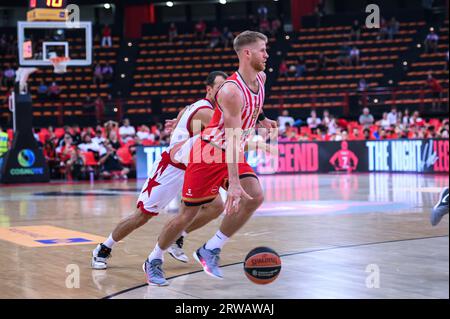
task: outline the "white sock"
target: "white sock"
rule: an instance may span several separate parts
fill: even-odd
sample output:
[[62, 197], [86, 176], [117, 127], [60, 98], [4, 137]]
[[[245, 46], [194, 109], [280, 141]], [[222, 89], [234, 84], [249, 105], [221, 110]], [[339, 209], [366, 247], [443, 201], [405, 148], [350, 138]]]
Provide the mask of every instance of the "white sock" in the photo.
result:
[[222, 248], [228, 240], [230, 238], [225, 235], [219, 230], [218, 230], [216, 234], [206, 243], [205, 248], [209, 250], [214, 250], [212, 249], [218, 248], [222, 249]]
[[154, 249], [148, 257], [148, 260], [151, 261], [155, 259], [162, 259], [160, 260], [164, 261], [164, 256], [165, 250], [163, 250], [160, 248], [158, 243], [157, 243]]
[[181, 235], [182, 236], [185, 238], [187, 237], [188, 233], [185, 231], [183, 231]]
[[113, 247], [117, 242], [113, 239], [112, 234], [113, 233], [111, 233], [108, 238], [103, 244], [104, 245], [109, 248], [112, 249]]

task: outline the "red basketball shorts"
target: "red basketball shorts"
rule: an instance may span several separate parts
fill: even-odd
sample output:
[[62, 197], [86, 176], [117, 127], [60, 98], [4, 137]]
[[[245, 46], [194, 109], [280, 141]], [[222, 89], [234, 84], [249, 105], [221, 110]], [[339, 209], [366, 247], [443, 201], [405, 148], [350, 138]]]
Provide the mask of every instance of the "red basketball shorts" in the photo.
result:
[[[219, 150], [207, 142], [199, 139], [196, 143], [191, 151], [190, 162], [187, 167], [185, 174], [184, 183], [182, 193], [182, 201], [188, 206], [196, 206], [205, 204], [212, 201], [219, 193], [219, 187], [227, 189], [228, 185], [228, 167], [225, 161], [225, 151]], [[249, 176], [257, 177], [251, 166], [243, 158], [238, 165], [239, 178], [243, 178]], [[203, 157], [197, 157], [198, 160], [194, 160], [200, 151]], [[210, 156], [207, 161], [204, 157], [204, 155]], [[197, 146], [201, 143], [201, 147]], [[218, 160], [210, 160], [213, 158]]]

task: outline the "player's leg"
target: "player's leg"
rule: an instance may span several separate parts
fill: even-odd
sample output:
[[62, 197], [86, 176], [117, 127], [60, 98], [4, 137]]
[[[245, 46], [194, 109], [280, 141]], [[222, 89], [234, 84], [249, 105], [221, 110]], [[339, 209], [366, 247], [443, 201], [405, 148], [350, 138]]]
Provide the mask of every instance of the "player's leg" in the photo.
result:
[[240, 229], [248, 220], [253, 214], [256, 210], [264, 201], [264, 197], [262, 189], [258, 179], [253, 175], [252, 175], [239, 179], [243, 188], [252, 198], [251, 200], [245, 199], [241, 199], [238, 212], [234, 214], [227, 214], [224, 218], [220, 227], [220, 230], [225, 236], [230, 237]]
[[441, 220], [444, 215], [449, 213], [449, 189], [450, 188], [446, 187], [441, 191], [438, 201], [434, 207], [430, 216], [430, 221], [432, 225], [432, 226], [436, 226]]
[[240, 181], [243, 188], [252, 198], [251, 200], [245, 199], [241, 199], [238, 212], [231, 214], [225, 215], [219, 230], [206, 244], [201, 247], [193, 254], [195, 259], [201, 264], [205, 272], [210, 275], [217, 278], [222, 278], [222, 273], [219, 267], [220, 253], [223, 247], [230, 237], [238, 231], [249, 219], [256, 210], [262, 203], [264, 199], [262, 189], [258, 180], [255, 175], [241, 175]]
[[156, 172], [158, 166], [168, 164], [164, 161], [168, 158], [166, 157], [156, 162], [150, 176], [144, 184], [138, 198], [136, 211], [131, 215], [121, 220], [105, 242], [97, 246], [93, 253], [92, 262], [93, 269], [106, 269], [107, 265], [107, 258], [109, 258], [111, 251], [116, 242], [122, 240], [132, 232], [146, 223], [170, 202], [174, 198], [181, 188], [179, 181], [180, 176], [184, 175], [183, 171], [177, 168], [167, 165], [164, 171], [158, 175]]
[[146, 274], [148, 284], [156, 286], [165, 286], [169, 284], [165, 277], [163, 269], [162, 271], [162, 266], [164, 259], [164, 253], [171, 245], [191, 223], [200, 209], [200, 205], [196, 206], [186, 206], [183, 202], [180, 206], [179, 214], [166, 224], [161, 232], [155, 247], [143, 265], [143, 269]]
[[91, 265], [93, 269], [107, 269], [107, 261], [111, 256], [111, 252], [113, 248], [116, 243], [122, 240], [135, 230], [147, 223], [151, 218], [158, 214], [151, 214], [143, 212], [139, 207], [134, 213], [121, 220], [114, 229], [105, 242], [98, 245], [94, 250], [92, 254], [92, 258]]
[[202, 206], [198, 214], [197, 214], [192, 222], [186, 230], [187, 235], [188, 234], [204, 226], [221, 215], [224, 209], [224, 204], [222, 200], [221, 196], [217, 196], [213, 201], [209, 203]]
[[212, 202], [201, 206], [200, 210], [186, 230], [184, 230], [179, 238], [173, 243], [171, 245], [168, 250], [169, 254], [174, 258], [182, 262], [188, 262], [189, 259], [183, 250], [184, 241], [187, 235], [188, 234], [204, 226], [213, 220], [219, 217], [223, 211], [224, 207], [224, 204], [220, 196], [217, 196]]

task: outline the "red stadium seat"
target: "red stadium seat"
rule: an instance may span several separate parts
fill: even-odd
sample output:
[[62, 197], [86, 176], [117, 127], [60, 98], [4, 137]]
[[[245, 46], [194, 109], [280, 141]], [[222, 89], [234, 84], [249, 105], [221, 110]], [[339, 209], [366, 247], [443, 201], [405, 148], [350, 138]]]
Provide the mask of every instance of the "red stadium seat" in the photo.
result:
[[117, 156], [119, 157], [120, 161], [123, 165], [132, 165], [133, 163], [133, 158], [130, 152], [129, 153], [129, 148], [126, 146], [122, 147], [117, 150]]

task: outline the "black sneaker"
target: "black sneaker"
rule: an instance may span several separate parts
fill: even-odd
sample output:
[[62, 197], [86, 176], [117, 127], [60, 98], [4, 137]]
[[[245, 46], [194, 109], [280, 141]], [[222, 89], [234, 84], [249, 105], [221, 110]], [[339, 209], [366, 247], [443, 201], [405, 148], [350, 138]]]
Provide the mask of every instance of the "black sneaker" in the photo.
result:
[[107, 247], [102, 243], [96, 247], [92, 253], [91, 267], [98, 270], [102, 270], [107, 268], [107, 259], [111, 258], [111, 253], [112, 249]]

